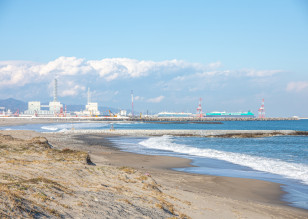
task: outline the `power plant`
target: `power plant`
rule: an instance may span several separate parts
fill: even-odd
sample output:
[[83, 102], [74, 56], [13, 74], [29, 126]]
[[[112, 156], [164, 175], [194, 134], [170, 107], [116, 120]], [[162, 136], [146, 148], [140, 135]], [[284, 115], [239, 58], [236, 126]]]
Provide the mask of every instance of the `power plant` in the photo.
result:
[[[55, 117], [72, 116], [72, 115], [63, 110], [63, 103], [62, 105], [58, 99], [58, 88], [57, 79], [54, 79], [53, 85], [53, 101], [49, 102], [49, 105], [42, 105], [40, 101], [32, 101], [28, 102], [28, 108], [24, 113], [25, 117], [27, 115], [45, 117]], [[91, 95], [90, 88], [88, 88], [87, 99], [87, 103], [84, 110], [80, 112], [75, 112], [73, 113], [77, 116], [96, 116], [100, 115], [100, 111], [98, 109], [98, 103], [96, 102], [92, 102], [91, 99]]]
[[39, 116], [37, 115], [44, 116], [58, 116], [62, 114], [63, 114], [63, 105], [58, 101], [57, 94], [57, 79], [54, 79], [54, 80], [53, 101], [49, 102], [49, 105], [42, 105], [40, 101], [32, 101], [28, 102], [28, 110], [27, 110], [23, 113], [26, 115], [32, 115]]
[[98, 103], [94, 102], [91, 102], [91, 95], [90, 88], [88, 88], [87, 99], [87, 104], [84, 111], [80, 112], [76, 112], [74, 113], [78, 116], [96, 116], [100, 115], [100, 111], [98, 109]]
[[[19, 114], [19, 109], [14, 114], [9, 110], [5, 113], [4, 107], [0, 107], [0, 117], [20, 116], [27, 117], [101, 117], [99, 118], [108, 117], [127, 118], [127, 111], [122, 109], [116, 115], [109, 110], [107, 110], [107, 116], [105, 111], [105, 115], [102, 115], [99, 109], [97, 102], [92, 102], [91, 97], [91, 92], [89, 87], [87, 93], [87, 103], [85, 106], [84, 110], [71, 112], [67, 112], [66, 107], [64, 108], [60, 101], [58, 99], [58, 82], [56, 78], [53, 81], [53, 100], [49, 102], [50, 103], [45, 105], [38, 101], [32, 101], [28, 102], [28, 109], [24, 111], [24, 113]], [[255, 115], [251, 111], [243, 112], [225, 112], [227, 111], [219, 112], [218, 111], [207, 113], [203, 113], [202, 106], [202, 98], [200, 98], [199, 101], [196, 114], [191, 113], [187, 112], [161, 112], [155, 115], [147, 115], [143, 116], [140, 112], [140, 119], [149, 119], [162, 118], [166, 119], [170, 118], [197, 119], [203, 119], [215, 117], [216, 118], [255, 118]], [[258, 110], [258, 119], [264, 119], [265, 117], [264, 99], [262, 99], [261, 107]], [[139, 116], [135, 118], [134, 113], [134, 94], [132, 89], [131, 91], [131, 110], [130, 117], [134, 119], [139, 119]]]

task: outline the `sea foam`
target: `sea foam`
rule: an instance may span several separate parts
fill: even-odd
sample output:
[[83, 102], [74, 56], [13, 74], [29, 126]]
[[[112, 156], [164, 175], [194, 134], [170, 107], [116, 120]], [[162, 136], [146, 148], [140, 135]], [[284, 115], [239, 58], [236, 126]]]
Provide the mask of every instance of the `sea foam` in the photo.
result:
[[222, 151], [211, 149], [206, 149], [198, 148], [182, 144], [178, 144], [173, 142], [173, 136], [165, 136], [159, 137], [153, 137], [140, 142], [139, 144], [147, 148], [157, 149], [161, 150], [165, 150], [179, 153], [197, 156], [210, 158], [222, 160], [230, 162], [236, 164], [244, 166], [249, 167], [255, 170], [276, 174], [289, 178], [298, 180], [305, 184], [308, 184], [308, 166], [304, 164], [295, 163], [282, 161], [282, 160], [263, 157], [249, 155], [245, 154], [230, 152]]
[[51, 131], [58, 131], [63, 132], [67, 130], [74, 129], [99, 129], [103, 128], [107, 126], [109, 126], [109, 124], [103, 123], [68, 123], [64, 124], [60, 124], [46, 125], [41, 127], [41, 129]]

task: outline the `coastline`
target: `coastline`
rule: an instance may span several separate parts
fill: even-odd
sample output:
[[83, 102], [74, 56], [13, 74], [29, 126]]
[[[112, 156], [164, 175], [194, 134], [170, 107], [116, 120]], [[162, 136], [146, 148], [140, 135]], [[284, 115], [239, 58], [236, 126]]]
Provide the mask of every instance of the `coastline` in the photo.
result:
[[[174, 168], [178, 168], [193, 167], [190, 159], [170, 156], [137, 154], [135, 153], [122, 151], [106, 138], [111, 137], [118, 137], [122, 135], [90, 134], [82, 134], [78, 133], [71, 136], [84, 143], [79, 145], [75, 142], [72, 148], [89, 152], [94, 163], [103, 164], [107, 164], [117, 166], [129, 166], [140, 170], [145, 169], [157, 174], [157, 176], [165, 172], [164, 174], [184, 177], [187, 182], [183, 188], [199, 192], [206, 190], [208, 194], [217, 195], [226, 195], [225, 192], [228, 192], [226, 197], [246, 201], [248, 199], [254, 202], [267, 203], [294, 208], [287, 205], [287, 202], [281, 200], [281, 196], [286, 193], [280, 188], [281, 184], [277, 183], [254, 179], [208, 175], [190, 173], [174, 170]], [[46, 133], [48, 140], [52, 138], [51, 143], [59, 137], [58, 133]], [[107, 160], [102, 161], [101, 156], [106, 154], [104, 153], [108, 153], [108, 157]], [[213, 182], [220, 184], [219, 188], [212, 189]], [[199, 183], [201, 182], [205, 182], [209, 180], [211, 181], [208, 185]], [[253, 185], [253, 190], [246, 185]], [[170, 177], [165, 181], [170, 181]], [[65, 136], [67, 133], [60, 135]], [[197, 179], [192, 180], [195, 176]], [[190, 183], [194, 182], [194, 186]]]
[[84, 151], [88, 152], [93, 162], [98, 166], [122, 167], [125, 166], [136, 169], [141, 172], [149, 173], [162, 188], [170, 195], [178, 199], [193, 203], [189, 206], [181, 205], [174, 205], [182, 212], [193, 218], [218, 218], [216, 217], [227, 218], [247, 217], [252, 218], [269, 218], [273, 217], [280, 218], [303, 218], [308, 217], [308, 211], [303, 209], [288, 206], [285, 202], [281, 201], [281, 197], [284, 193], [281, 189], [279, 184], [265, 181], [250, 179], [227, 177], [204, 175], [194, 174], [170, 170], [173, 168], [190, 166], [190, 160], [184, 158], [160, 156], [135, 154], [128, 152], [124, 152], [114, 147], [112, 143], [105, 138], [110, 135], [94, 134], [39, 133], [31, 131], [1, 131], [1, 133], [9, 134], [16, 137], [29, 139], [36, 136], [43, 136], [47, 138], [50, 144], [57, 148], [62, 149], [66, 148]]

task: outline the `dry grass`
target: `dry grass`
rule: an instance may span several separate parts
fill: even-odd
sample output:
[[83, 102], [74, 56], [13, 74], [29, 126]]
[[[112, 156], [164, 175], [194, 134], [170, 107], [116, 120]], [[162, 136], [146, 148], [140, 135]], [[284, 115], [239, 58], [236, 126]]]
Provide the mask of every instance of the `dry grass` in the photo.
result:
[[[59, 212], [53, 208], [47, 207], [53, 202], [58, 205], [68, 208], [69, 206], [59, 203], [53, 199], [51, 195], [55, 196], [63, 193], [67, 194], [71, 194], [70, 190], [56, 182], [55, 181], [40, 177], [26, 180], [21, 180], [16, 182], [6, 183], [0, 183], [0, 198], [5, 208], [0, 208], [0, 214], [10, 215], [10, 217], [18, 215], [22, 215], [24, 217], [38, 217], [51, 215], [59, 217], [61, 216]], [[42, 205], [42, 203], [50, 203], [46, 205]]]
[[[35, 166], [42, 168], [46, 165], [46, 158], [51, 159], [54, 163], [55, 159], [61, 156], [64, 160], [71, 160], [80, 161], [85, 158], [87, 154], [83, 152], [79, 152], [68, 150], [56, 150], [51, 148], [46, 138], [35, 138], [26, 141], [14, 138], [10, 136], [0, 135], [0, 154], [6, 156], [1, 156], [2, 164], [9, 165], [7, 169], [2, 167], [2, 171], [8, 170], [9, 171], [0, 173], [0, 218], [26, 218], [49, 217], [61, 217], [61, 215], [53, 206], [59, 205], [65, 208], [69, 208], [70, 207], [57, 201], [52, 197], [62, 197], [64, 194], [71, 195], [73, 191], [55, 181], [44, 177], [37, 177], [33, 178], [21, 177], [23, 165], [26, 168], [32, 167], [36, 169]], [[15, 175], [10, 173], [15, 170]], [[46, 157], [45, 154], [50, 155], [50, 157]]]
[[18, 176], [12, 174], [6, 173], [0, 173], [0, 177], [1, 181], [6, 181], [11, 182], [19, 180], [22, 180], [22, 178]]
[[149, 178], [147, 177], [149, 176], [143, 175], [136, 178], [136, 179], [141, 181], [145, 181]]
[[128, 174], [133, 174], [137, 171], [136, 170], [130, 167], [129, 167], [123, 166], [125, 167], [119, 167], [119, 171], [120, 170]]
[[159, 188], [157, 184], [151, 183], [144, 183], [143, 188], [142, 186], [143, 190], [148, 190], [153, 191], [158, 193], [162, 193], [162, 192]]
[[10, 218], [31, 218], [44, 217], [53, 216], [60, 217], [60, 213], [56, 210], [48, 207], [32, 200], [28, 199], [24, 197], [24, 193], [1, 186], [0, 189], [0, 214], [1, 218], [5, 217]]
[[81, 162], [79, 161], [86, 163], [88, 154], [84, 152], [80, 151], [73, 150], [69, 149], [57, 150], [59, 149], [54, 149], [52, 150], [48, 150], [47, 153], [47, 157], [55, 159], [57, 161], [61, 162], [65, 162], [69, 161], [70, 162], [74, 161]]
[[118, 199], [117, 201], [125, 202], [126, 203], [130, 205], [133, 205], [133, 203], [127, 199]]
[[[87, 195], [87, 192], [97, 192], [95, 196], [102, 193], [109, 194], [113, 201], [126, 208], [139, 209], [140, 206], [152, 208], [154, 204], [161, 215], [173, 215], [179, 217], [181, 214], [176, 211], [174, 205], [167, 200], [171, 198], [164, 194], [149, 173], [142, 173], [133, 168], [125, 166], [120, 167], [104, 166], [92, 166], [86, 165], [92, 163], [88, 154], [85, 152], [64, 148], [63, 150], [52, 148], [49, 144], [46, 138], [35, 138], [31, 140], [22, 140], [13, 138], [10, 136], [4, 136], [0, 134], [0, 151], [1, 155], [0, 160], [0, 218], [12, 218], [67, 217], [67, 213], [81, 208], [86, 209], [93, 207], [93, 199], [86, 199], [85, 196], [80, 197], [80, 194]], [[83, 189], [83, 193], [78, 190]], [[105, 198], [100, 197], [101, 201]]]

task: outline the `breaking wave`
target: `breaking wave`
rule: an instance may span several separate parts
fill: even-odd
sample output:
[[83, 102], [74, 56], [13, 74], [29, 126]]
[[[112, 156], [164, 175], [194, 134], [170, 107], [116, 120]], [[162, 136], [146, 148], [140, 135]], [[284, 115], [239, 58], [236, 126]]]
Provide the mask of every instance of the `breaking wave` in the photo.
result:
[[109, 124], [99, 123], [68, 123], [66, 124], [56, 124], [44, 126], [41, 127], [41, 129], [54, 132], [59, 131], [59, 132], [72, 129], [101, 129], [109, 126]]
[[206, 149], [198, 148], [182, 144], [178, 144], [173, 142], [173, 136], [163, 136], [161, 137], [153, 137], [140, 142], [139, 144], [147, 148], [170, 151], [185, 154], [216, 159], [227, 161], [236, 164], [244, 166], [249, 167], [255, 170], [276, 174], [289, 178], [299, 180], [304, 183], [308, 185], [308, 165], [296, 163], [287, 162], [277, 159], [255, 156], [245, 154], [230, 152], [221, 151], [212, 149]]

